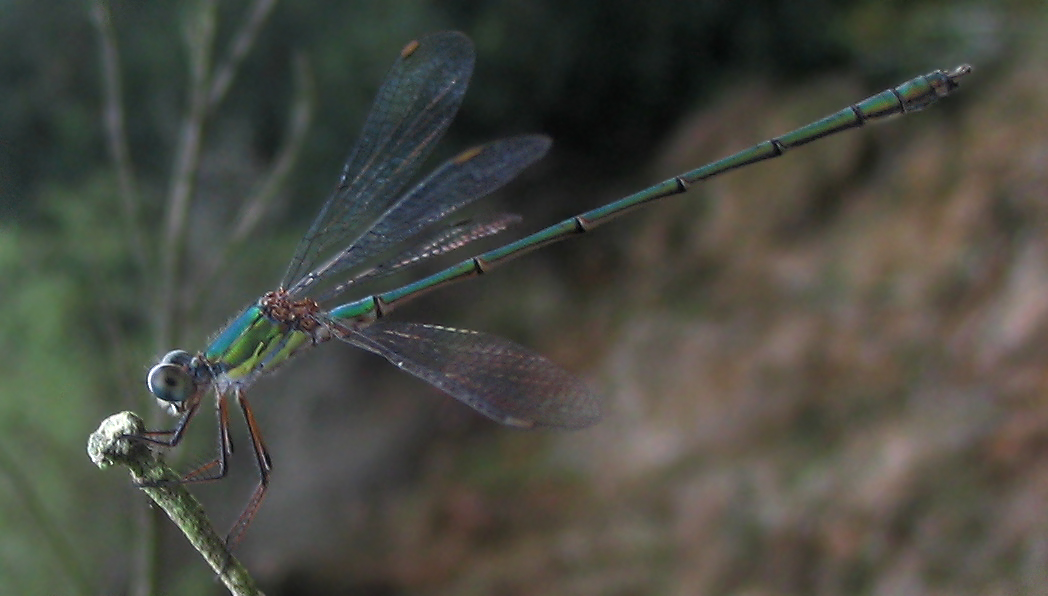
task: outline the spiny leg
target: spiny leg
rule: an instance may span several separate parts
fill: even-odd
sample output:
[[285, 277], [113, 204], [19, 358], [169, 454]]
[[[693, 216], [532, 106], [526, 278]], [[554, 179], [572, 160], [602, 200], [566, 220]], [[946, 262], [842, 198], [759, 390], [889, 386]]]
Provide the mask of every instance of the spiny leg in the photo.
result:
[[[173, 429], [165, 430], [144, 431], [136, 435], [126, 435], [125, 438], [136, 441], [140, 441], [166, 447], [175, 447], [181, 442], [188, 427], [189, 422], [193, 419], [198, 410], [200, 402], [198, 398], [193, 400], [188, 406], [182, 417]], [[171, 481], [145, 481], [134, 483], [140, 487], [146, 486], [153, 487], [172, 484]]]
[[181, 441], [189, 423], [198, 411], [199, 403], [199, 399], [190, 404], [174, 428], [169, 430], [163, 430], [145, 431], [136, 435], [125, 435], [125, 438], [154, 444], [166, 447], [176, 447]]
[[229, 428], [229, 419], [227, 394], [219, 393], [217, 399], [218, 437], [218, 452], [216, 458], [186, 473], [180, 481], [186, 483], [203, 482], [221, 479], [227, 475], [229, 459], [234, 450]]
[[[188, 472], [176, 481], [165, 481], [157, 483], [142, 484], [139, 486], [158, 486], [168, 484], [174, 484], [204, 482], [224, 478], [228, 472], [228, 461], [233, 451], [233, 446], [229, 431], [229, 419], [226, 395], [221, 393], [217, 398], [218, 436], [218, 454], [214, 459]], [[198, 410], [199, 401], [191, 405], [177, 426], [169, 431], [148, 431], [131, 438], [141, 440], [168, 447], [173, 447], [180, 443], [189, 422]]]
[[244, 416], [254, 452], [259, 473], [259, 483], [249, 499], [243, 511], [233, 526], [226, 539], [227, 548], [232, 550], [239, 541], [259, 509], [268, 487], [270, 474], [272, 468], [271, 459], [262, 437], [252, 410], [243, 392], [239, 388], [235, 394]]

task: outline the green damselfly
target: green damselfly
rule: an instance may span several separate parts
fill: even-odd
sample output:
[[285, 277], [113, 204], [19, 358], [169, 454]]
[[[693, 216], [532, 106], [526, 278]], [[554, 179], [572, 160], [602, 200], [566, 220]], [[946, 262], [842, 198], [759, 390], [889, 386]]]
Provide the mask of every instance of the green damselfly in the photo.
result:
[[324, 306], [364, 282], [371, 282], [505, 229], [517, 219], [508, 214], [443, 225], [450, 214], [496, 190], [546, 153], [552, 141], [541, 135], [515, 136], [468, 150], [442, 165], [408, 191], [403, 190], [449, 126], [462, 101], [474, 64], [474, 49], [462, 33], [448, 32], [429, 35], [406, 45], [385, 80], [335, 190], [300, 243], [279, 287], [251, 304], [233, 320], [201, 352], [171, 351], [148, 374], [148, 387], [163, 407], [181, 419], [172, 430], [147, 431], [136, 438], [165, 446], [176, 446], [208, 392], [216, 395], [220, 435], [217, 459], [183, 476], [186, 483], [225, 477], [232, 448], [228, 427], [230, 397], [236, 401], [245, 416], [260, 475], [259, 483], [226, 541], [235, 545], [258, 509], [270, 480], [271, 460], [245, 394], [252, 382], [307, 348], [335, 339], [379, 355], [500, 423], [523, 428], [543, 427], [582, 428], [600, 418], [600, 401], [584, 383], [548, 359], [510, 341], [484, 333], [384, 318], [400, 305], [431, 290], [483, 272], [537, 248], [595, 228], [636, 207], [683, 192], [697, 181], [783, 154], [788, 149], [876, 120], [925, 108], [957, 88], [957, 81], [971, 70], [967, 65], [918, 77], [801, 128], [554, 225], [406, 285], [330, 308]]

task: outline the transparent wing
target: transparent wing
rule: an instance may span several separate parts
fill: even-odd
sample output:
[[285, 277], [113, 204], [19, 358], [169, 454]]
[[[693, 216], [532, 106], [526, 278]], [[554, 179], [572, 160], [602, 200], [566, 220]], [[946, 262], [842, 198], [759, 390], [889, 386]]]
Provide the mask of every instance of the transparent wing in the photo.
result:
[[393, 257], [373, 267], [358, 272], [351, 278], [334, 288], [315, 298], [318, 302], [322, 302], [342, 293], [355, 284], [382, 278], [394, 274], [402, 269], [440, 255], [457, 250], [474, 241], [497, 234], [523, 220], [520, 216], [513, 214], [498, 214], [498, 215], [459, 222], [437, 231], [418, 244], [412, 246]]
[[[337, 254], [306, 278], [314, 280], [323, 279], [379, 257], [443, 219], [455, 211], [489, 194], [517, 176], [519, 172], [542, 157], [549, 149], [551, 142], [549, 138], [541, 135], [526, 135], [501, 140], [468, 150], [445, 163], [396, 202], [365, 232], [353, 243]], [[341, 287], [326, 294], [328, 298], [341, 291]]]
[[455, 32], [443, 32], [424, 37], [405, 46], [381, 87], [363, 128], [360, 137], [345, 166], [337, 187], [300, 243], [280, 285], [298, 294], [315, 280], [305, 275], [324, 248], [354, 240], [373, 223], [376, 217], [387, 210], [445, 132], [461, 104], [474, 64], [474, 49], [466, 35]]
[[400, 368], [444, 391], [483, 414], [501, 423], [522, 428], [544, 427], [581, 428], [594, 424], [600, 417], [600, 401], [583, 382], [546, 358], [508, 340], [480, 332], [398, 321], [379, 321], [365, 328], [349, 331], [341, 338], [349, 343], [382, 356]]

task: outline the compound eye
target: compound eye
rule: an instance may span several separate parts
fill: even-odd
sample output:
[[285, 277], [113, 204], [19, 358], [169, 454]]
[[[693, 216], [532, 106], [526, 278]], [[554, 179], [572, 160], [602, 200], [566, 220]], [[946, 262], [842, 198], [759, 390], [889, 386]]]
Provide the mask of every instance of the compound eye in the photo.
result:
[[162, 363], [153, 367], [148, 375], [147, 382], [149, 389], [157, 399], [167, 402], [180, 403], [184, 402], [193, 394], [194, 386], [192, 379], [186, 369], [182, 366], [170, 363]]
[[161, 360], [160, 364], [173, 364], [188, 367], [191, 363], [193, 356], [188, 352], [184, 350], [174, 350], [167, 353]]

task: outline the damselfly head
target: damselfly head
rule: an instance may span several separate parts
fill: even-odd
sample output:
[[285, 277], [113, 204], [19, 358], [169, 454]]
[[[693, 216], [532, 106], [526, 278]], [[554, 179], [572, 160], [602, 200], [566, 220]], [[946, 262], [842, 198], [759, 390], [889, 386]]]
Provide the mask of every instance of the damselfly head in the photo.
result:
[[191, 403], [190, 399], [196, 394], [196, 383], [190, 369], [195, 360], [192, 355], [183, 350], [174, 350], [164, 356], [160, 363], [152, 368], [147, 377], [147, 385], [150, 391], [154, 395], [162, 409], [174, 416], [182, 414]]

